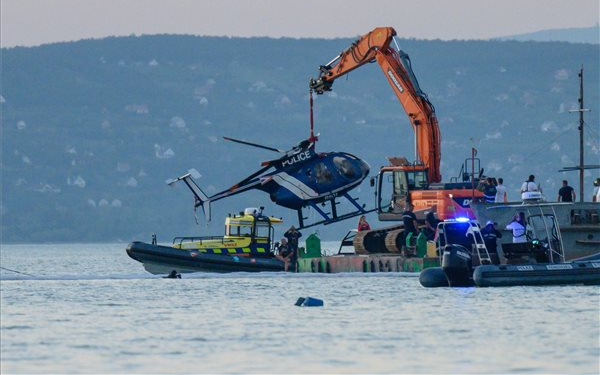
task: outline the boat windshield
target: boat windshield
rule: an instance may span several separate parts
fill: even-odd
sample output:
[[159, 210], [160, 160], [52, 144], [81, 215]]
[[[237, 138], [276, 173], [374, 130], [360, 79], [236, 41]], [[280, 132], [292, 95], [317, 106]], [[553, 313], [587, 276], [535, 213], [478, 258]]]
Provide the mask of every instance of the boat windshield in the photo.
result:
[[252, 235], [252, 228], [251, 226], [229, 225], [226, 229], [226, 235], [233, 236], [246, 236], [248, 237]]
[[258, 237], [265, 238], [269, 238], [270, 234], [270, 226], [268, 222], [257, 222], [256, 227], [256, 231], [255, 236]]
[[529, 229], [529, 235], [532, 240], [537, 240], [548, 245], [551, 250], [556, 251], [560, 251], [560, 237], [557, 228], [555, 216], [551, 214], [530, 215], [527, 220]]

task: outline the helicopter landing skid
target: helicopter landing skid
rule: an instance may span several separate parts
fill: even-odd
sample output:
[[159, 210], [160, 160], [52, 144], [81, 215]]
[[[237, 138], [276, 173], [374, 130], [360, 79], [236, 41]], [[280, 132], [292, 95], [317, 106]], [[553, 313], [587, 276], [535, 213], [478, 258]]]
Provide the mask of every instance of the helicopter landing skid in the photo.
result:
[[366, 210], [366, 209], [358, 204], [355, 199], [351, 197], [346, 192], [342, 195], [347, 198], [358, 210], [338, 216], [336, 207], [337, 203], [334, 199], [329, 200], [331, 209], [331, 216], [324, 212], [316, 203], [309, 203], [309, 205], [323, 217], [323, 220], [311, 223], [305, 223], [302, 208], [297, 210], [298, 216], [299, 230], [323, 224], [323, 225], [327, 225], [349, 219], [361, 215], [376, 211], [376, 208]]

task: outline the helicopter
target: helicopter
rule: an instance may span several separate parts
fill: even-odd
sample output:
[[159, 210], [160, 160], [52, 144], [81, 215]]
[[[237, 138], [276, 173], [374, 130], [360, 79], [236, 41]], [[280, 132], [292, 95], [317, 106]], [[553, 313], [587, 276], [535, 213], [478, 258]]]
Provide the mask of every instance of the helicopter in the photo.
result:
[[[210, 221], [210, 203], [253, 189], [257, 189], [266, 192], [275, 204], [298, 211], [298, 230], [321, 224], [326, 225], [374, 211], [374, 209], [367, 210], [356, 202], [357, 198], [350, 197], [349, 191], [356, 187], [368, 176], [370, 168], [366, 161], [346, 152], [333, 152], [317, 153], [314, 146], [318, 136], [313, 135], [311, 127], [311, 136], [288, 151], [243, 140], [223, 136], [225, 140], [281, 153], [281, 157], [261, 163], [261, 168], [232, 186], [211, 196], [207, 196], [193, 180], [200, 175], [193, 169], [186, 174], [173, 180], [167, 180], [167, 184], [172, 185], [182, 180], [192, 192], [195, 198], [195, 208], [201, 206], [208, 221]], [[336, 207], [338, 197], [344, 197], [354, 206], [355, 210], [344, 214], [338, 214]], [[306, 224], [303, 210], [306, 206], [312, 208], [320, 215], [322, 219]], [[326, 206], [329, 202], [331, 212], [325, 212], [321, 207]]]

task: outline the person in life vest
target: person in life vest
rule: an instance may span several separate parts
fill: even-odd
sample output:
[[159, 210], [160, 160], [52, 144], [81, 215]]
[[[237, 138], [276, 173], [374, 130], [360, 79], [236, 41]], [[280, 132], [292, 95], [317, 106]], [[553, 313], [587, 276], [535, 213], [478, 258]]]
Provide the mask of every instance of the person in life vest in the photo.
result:
[[288, 272], [289, 264], [290, 264], [293, 253], [293, 252], [289, 247], [288, 242], [286, 238], [282, 238], [280, 242], [275, 244], [275, 248], [277, 251], [277, 255], [276, 253], [275, 257], [283, 262], [284, 262], [284, 271]]
[[541, 191], [535, 181], [535, 177], [534, 175], [530, 175], [527, 180], [522, 184], [521, 189], [520, 188], [521, 193], [528, 192], [534, 192]]
[[513, 243], [520, 243], [527, 242], [525, 216], [523, 212], [520, 212], [514, 216], [512, 221], [505, 228], [512, 231], [513, 237]]

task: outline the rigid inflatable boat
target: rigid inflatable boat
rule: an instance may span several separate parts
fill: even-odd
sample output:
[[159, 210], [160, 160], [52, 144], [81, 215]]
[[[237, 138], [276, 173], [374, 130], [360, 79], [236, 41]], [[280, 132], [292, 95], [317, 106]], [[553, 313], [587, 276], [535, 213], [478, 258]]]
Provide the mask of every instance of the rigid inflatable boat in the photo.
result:
[[147, 271], [154, 274], [167, 274], [173, 271], [181, 273], [198, 272], [243, 272], [284, 271], [285, 266], [284, 262], [276, 257], [272, 248], [274, 232], [272, 225], [282, 223], [281, 219], [263, 215], [261, 211], [254, 209], [248, 209], [236, 215], [229, 215], [225, 221], [225, 236], [191, 237], [176, 237], [170, 246], [156, 244], [156, 236], [151, 243], [136, 241], [129, 244], [126, 251], [131, 258], [142, 263]]
[[515, 205], [516, 211], [526, 213], [526, 241], [518, 243], [503, 243], [500, 254], [497, 249], [486, 248], [479, 224], [471, 220], [446, 220], [438, 225], [437, 247], [441, 258], [441, 267], [426, 269], [420, 275], [420, 283], [426, 287], [463, 287], [476, 286], [481, 287], [531, 285], [565, 285], [569, 284], [600, 285], [600, 253], [578, 260], [566, 262], [565, 259], [560, 230], [554, 209], [551, 205], [539, 204], [525, 206]]

